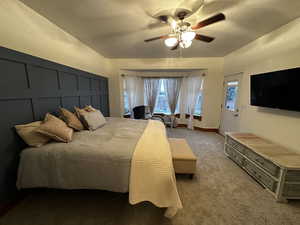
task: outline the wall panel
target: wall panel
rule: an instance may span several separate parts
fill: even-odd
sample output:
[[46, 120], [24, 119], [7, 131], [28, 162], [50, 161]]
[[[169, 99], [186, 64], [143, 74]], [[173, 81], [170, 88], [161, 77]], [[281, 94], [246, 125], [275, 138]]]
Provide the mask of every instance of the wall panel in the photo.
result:
[[78, 79], [77, 75], [65, 73], [64, 72], [60, 72], [59, 74], [60, 86], [62, 90], [69, 91], [77, 91], [78, 89]]
[[71, 111], [75, 110], [74, 109], [74, 106], [78, 106], [80, 105], [79, 100], [79, 96], [65, 96], [67, 97], [62, 97], [62, 107], [63, 107]]
[[19, 158], [19, 154], [25, 146], [25, 145], [15, 132], [14, 125], [28, 123], [37, 120], [42, 120], [47, 112], [58, 114], [59, 107], [64, 107], [74, 112], [74, 106], [78, 106], [82, 107], [86, 105], [91, 104], [102, 111], [105, 116], [109, 116], [108, 94], [107, 83], [107, 78], [69, 67], [8, 49], [0, 47], [0, 74], [1, 78], [0, 87], [0, 141], [1, 145], [0, 150], [0, 204], [12, 199], [17, 193], [15, 185]]

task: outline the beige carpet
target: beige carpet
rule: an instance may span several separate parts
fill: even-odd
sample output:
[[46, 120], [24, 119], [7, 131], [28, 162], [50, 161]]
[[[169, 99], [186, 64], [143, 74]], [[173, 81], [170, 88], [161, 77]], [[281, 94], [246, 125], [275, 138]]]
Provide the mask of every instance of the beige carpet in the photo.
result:
[[223, 137], [216, 134], [189, 130], [177, 128], [169, 131], [169, 136], [186, 138], [199, 159], [198, 162], [196, 175], [192, 181], [183, 175], [178, 177], [178, 188], [184, 207], [173, 220], [169, 220], [163, 217], [164, 211], [153, 206], [149, 203], [145, 203], [134, 206], [129, 205], [127, 195], [101, 191], [60, 191], [56, 190], [44, 191], [37, 191], [0, 219], [0, 225], [203, 225], [300, 225], [300, 201], [291, 201], [287, 204], [276, 203], [273, 197], [223, 154]]

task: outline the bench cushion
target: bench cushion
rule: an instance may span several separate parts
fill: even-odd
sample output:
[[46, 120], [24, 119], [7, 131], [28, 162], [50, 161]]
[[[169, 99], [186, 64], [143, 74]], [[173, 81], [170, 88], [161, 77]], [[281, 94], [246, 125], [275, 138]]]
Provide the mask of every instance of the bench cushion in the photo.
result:
[[173, 159], [173, 164], [175, 172], [176, 173], [190, 174], [194, 174], [194, 173], [196, 169], [196, 164], [197, 158], [192, 151], [185, 139], [173, 138], [169, 138], [170, 145]]

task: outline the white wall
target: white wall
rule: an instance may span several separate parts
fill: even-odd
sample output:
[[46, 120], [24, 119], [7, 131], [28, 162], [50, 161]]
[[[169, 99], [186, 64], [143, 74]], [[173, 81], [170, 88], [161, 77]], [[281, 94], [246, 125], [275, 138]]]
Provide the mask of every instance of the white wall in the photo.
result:
[[48, 20], [20, 2], [16, 0], [0, 0], [0, 45], [4, 47], [12, 49], [63, 64], [79, 69], [98, 74], [108, 76], [110, 71], [110, 61], [75, 38]]
[[203, 106], [203, 120], [196, 125], [205, 128], [218, 128], [220, 121], [220, 108], [222, 96], [223, 70], [223, 58], [159, 58], [157, 59], [112, 59], [113, 71], [113, 75], [111, 81], [113, 90], [111, 96], [112, 97], [111, 102], [113, 102], [111, 109], [112, 116], [121, 116], [123, 111], [122, 91], [122, 80], [121, 78], [122, 70], [147, 69], [207, 69], [207, 75], [205, 79]]
[[[224, 59], [224, 74], [227, 75], [240, 72], [244, 72], [241, 97], [242, 104], [240, 118], [240, 130], [252, 132], [288, 147], [296, 151], [300, 152], [300, 112], [295, 112], [257, 107], [250, 106], [250, 75], [260, 73], [297, 67], [300, 67], [300, 17], [286, 25], [274, 31], [235, 51], [228, 55]], [[300, 83], [299, 88], [300, 91]]]
[[240, 72], [244, 72], [243, 89], [241, 96], [242, 102], [240, 125], [242, 131], [249, 131], [265, 137], [289, 147], [300, 152], [300, 113], [281, 110], [276, 110], [253, 107], [249, 105], [249, 76], [253, 74], [300, 66], [300, 18], [264, 36], [223, 58], [173, 58], [151, 59], [107, 59], [40, 15], [17, 0], [0, 0], [0, 45], [12, 49], [26, 53], [93, 73], [109, 76], [110, 94], [110, 107], [112, 116], [121, 116], [123, 107], [122, 102], [120, 75], [122, 69], [207, 69], [208, 73], [205, 79], [203, 111], [203, 121], [196, 125], [205, 128], [218, 128], [220, 121], [220, 106], [222, 101], [223, 65], [224, 61], [224, 74], [226, 75]]
[[180, 58], [164, 59], [107, 59], [57, 26], [22, 3], [16, 0], [0, 0], [0, 45], [4, 47], [46, 59], [90, 72], [102, 75], [109, 76], [110, 100], [110, 108], [112, 116], [121, 116], [123, 108], [121, 99], [120, 74], [121, 69], [194, 69], [207, 69], [208, 73], [204, 95], [203, 120], [199, 126], [211, 128], [217, 128], [219, 125], [219, 114], [222, 79], [223, 58], [198, 58], [184, 59]]

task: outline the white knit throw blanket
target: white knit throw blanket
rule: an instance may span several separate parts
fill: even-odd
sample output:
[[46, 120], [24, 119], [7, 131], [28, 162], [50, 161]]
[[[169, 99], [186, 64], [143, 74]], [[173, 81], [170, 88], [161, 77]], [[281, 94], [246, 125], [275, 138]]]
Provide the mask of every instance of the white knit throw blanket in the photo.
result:
[[182, 204], [176, 186], [176, 180], [174, 172], [170, 147], [167, 137], [165, 127], [160, 121], [150, 120], [143, 134], [137, 144], [132, 159], [131, 166], [129, 190], [129, 202], [132, 204], [136, 204], [143, 201], [148, 201], [159, 207], [166, 207], [167, 209], [165, 215], [166, 217], [171, 218], [176, 215], [178, 209], [182, 209]]

